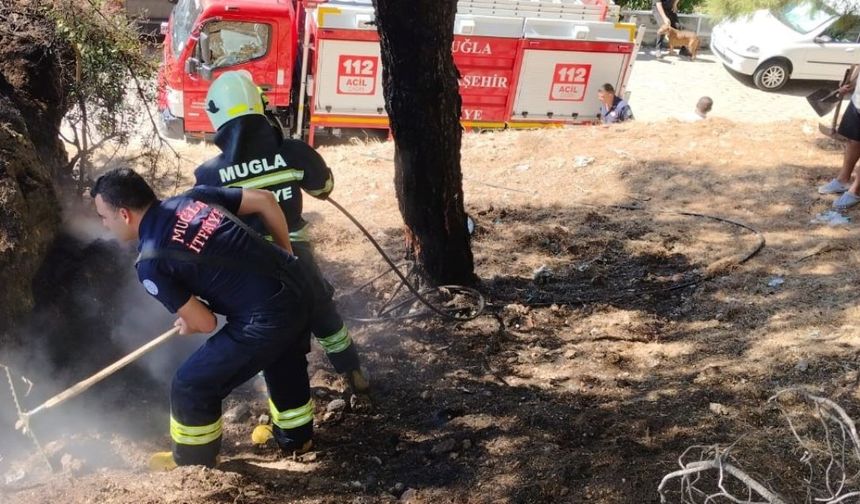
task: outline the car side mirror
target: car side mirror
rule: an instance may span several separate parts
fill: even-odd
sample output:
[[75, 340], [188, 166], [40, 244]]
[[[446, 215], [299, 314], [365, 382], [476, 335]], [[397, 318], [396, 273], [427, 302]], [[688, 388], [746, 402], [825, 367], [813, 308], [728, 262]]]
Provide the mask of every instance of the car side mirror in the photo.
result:
[[191, 57], [186, 60], [185, 65], [185, 72], [190, 75], [198, 75], [206, 80], [212, 80], [213, 72], [213, 68], [205, 63], [201, 63], [199, 59]]
[[818, 44], [823, 44], [832, 42], [833, 40], [830, 36], [824, 35], [819, 35], [813, 39], [814, 42]]
[[211, 61], [211, 57], [209, 40], [209, 36], [205, 31], [201, 31], [198, 38], [198, 47], [200, 59], [200, 64], [197, 69], [197, 73], [205, 80], [212, 80], [213, 72]]
[[198, 47], [200, 60], [203, 64], [209, 64], [211, 55], [208, 37], [208, 34], [202, 31], [199, 35]]
[[186, 60], [185, 65], [185, 72], [190, 75], [197, 74], [199, 70], [200, 66], [200, 61], [196, 58], [191, 57]]

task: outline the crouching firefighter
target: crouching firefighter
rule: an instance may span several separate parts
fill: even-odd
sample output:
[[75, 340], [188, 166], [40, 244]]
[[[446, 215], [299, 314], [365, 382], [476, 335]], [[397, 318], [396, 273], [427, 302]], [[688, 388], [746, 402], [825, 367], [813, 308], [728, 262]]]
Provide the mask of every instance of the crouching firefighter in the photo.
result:
[[[331, 193], [334, 183], [332, 173], [321, 156], [312, 148], [302, 141], [284, 138], [281, 129], [273, 125], [264, 114], [264, 98], [247, 71], [226, 71], [210, 85], [204, 108], [216, 132], [214, 142], [223, 152], [195, 169], [196, 185], [266, 189], [274, 194], [289, 226], [291, 243], [296, 255], [303, 261], [315, 264], [307, 223], [302, 217], [303, 191], [316, 198], [325, 199]], [[330, 310], [320, 311], [311, 321], [311, 330], [337, 372], [344, 376], [354, 394], [365, 394], [369, 392], [370, 384], [362, 370], [359, 356], [355, 345], [343, 320], [332, 303]], [[258, 231], [265, 232], [253, 218], [248, 223]]]
[[[173, 452], [155, 453], [149, 464], [155, 469], [171, 469], [177, 465], [216, 465], [222, 434], [221, 401], [236, 387], [262, 371], [268, 388], [273, 433], [279, 447], [288, 453], [310, 450], [313, 426], [313, 404], [310, 394], [306, 355], [309, 350], [312, 314], [332, 309], [331, 289], [314, 268], [292, 255], [285, 218], [270, 191], [207, 187], [197, 187], [182, 195], [159, 201], [145, 179], [129, 168], [118, 168], [101, 175], [91, 190], [96, 209], [106, 227], [121, 241], [139, 240], [138, 276], [145, 289], [176, 315], [181, 335], [216, 330], [216, 313], [225, 315], [227, 322], [182, 364], [173, 378], [170, 393], [170, 432], [173, 443]], [[233, 215], [257, 215], [273, 237], [276, 247]]]

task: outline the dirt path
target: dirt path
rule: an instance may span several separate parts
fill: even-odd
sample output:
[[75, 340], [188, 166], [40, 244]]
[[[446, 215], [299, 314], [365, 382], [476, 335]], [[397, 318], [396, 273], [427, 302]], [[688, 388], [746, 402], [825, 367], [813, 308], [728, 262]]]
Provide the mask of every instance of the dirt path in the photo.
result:
[[[477, 224], [474, 245], [476, 268], [490, 303], [487, 317], [455, 326], [432, 320], [352, 326], [376, 385], [374, 410], [350, 409], [329, 415], [325, 408], [344, 391], [316, 350], [310, 365], [317, 404], [317, 450], [310, 456], [284, 459], [272, 450], [253, 450], [246, 437], [266, 404], [252, 388], [233, 395], [225, 408], [247, 403], [250, 413], [227, 423], [221, 469], [186, 468], [167, 474], [148, 474], [143, 466], [148, 453], [166, 446], [164, 390], [155, 390], [144, 405], [131, 400], [91, 407], [101, 418], [87, 428], [42, 428], [57, 463], [67, 454], [65, 478], [46, 479], [39, 471], [39, 459], [7, 454], [0, 462], [0, 501], [25, 504], [49, 502], [151, 503], [390, 502], [630, 503], [657, 502], [656, 485], [688, 445], [744, 441], [735, 450], [740, 463], [788, 495], [797, 495], [803, 469], [779, 414], [763, 405], [775, 389], [808, 384], [841, 403], [856, 419], [860, 344], [856, 299], [858, 240], [855, 223], [834, 228], [809, 222], [831, 203], [814, 192], [815, 185], [831, 175], [840, 158], [839, 147], [819, 137], [813, 122], [787, 121], [761, 126], [718, 120], [683, 127], [687, 140], [656, 143], [654, 130], [680, 130], [680, 123], [634, 123], [617, 127], [510, 132], [465, 136], [463, 151], [465, 205]], [[392, 187], [393, 146], [386, 142], [321, 148], [337, 175], [336, 199], [353, 211], [395, 255], [401, 246], [401, 226]], [[306, 209], [326, 271], [344, 296], [384, 267], [364, 238], [329, 204], [311, 201]], [[768, 244], [754, 259], [739, 267], [733, 262], [757, 245], [757, 235], [736, 226], [664, 210], [680, 210], [737, 220], [761, 231]], [[345, 310], [358, 316], [379, 305], [387, 286], [380, 284], [372, 297], [341, 297]], [[552, 271], [546, 281], [536, 285], [531, 274], [542, 265]]]
[[630, 102], [637, 120], [655, 121], [671, 117], [678, 117], [692, 112], [698, 99], [706, 95], [714, 99], [713, 116], [741, 122], [769, 122], [792, 119], [816, 120], [816, 116], [806, 101], [805, 96], [821, 86], [835, 87], [835, 83], [816, 81], [792, 81], [779, 93], [765, 93], [755, 88], [749, 77], [730, 72], [709, 53], [703, 53], [697, 61], [693, 62], [673, 56], [668, 56], [661, 60], [656, 60], [645, 51], [639, 53], [628, 88], [631, 93]]

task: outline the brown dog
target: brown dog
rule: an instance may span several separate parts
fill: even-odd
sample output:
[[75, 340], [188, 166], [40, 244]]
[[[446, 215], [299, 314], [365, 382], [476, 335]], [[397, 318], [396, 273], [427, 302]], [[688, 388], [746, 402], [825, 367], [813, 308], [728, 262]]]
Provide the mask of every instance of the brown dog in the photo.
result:
[[666, 35], [668, 39], [670, 50], [673, 50], [677, 47], [686, 46], [688, 51], [689, 51], [691, 60], [694, 60], [698, 51], [700, 43], [700, 39], [694, 32], [685, 30], [678, 30], [665, 23], [658, 31], [658, 35]]

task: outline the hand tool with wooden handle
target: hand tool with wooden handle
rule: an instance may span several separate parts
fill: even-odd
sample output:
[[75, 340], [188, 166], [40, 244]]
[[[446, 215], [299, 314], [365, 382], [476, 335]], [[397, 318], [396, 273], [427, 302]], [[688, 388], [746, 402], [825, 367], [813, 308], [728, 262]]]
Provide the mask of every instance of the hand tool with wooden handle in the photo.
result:
[[[836, 104], [835, 111], [833, 116], [831, 125], [829, 129], [824, 125], [819, 123], [819, 128], [820, 132], [826, 135], [838, 140], [843, 138], [837, 132], [837, 124], [843, 99], [840, 95], [839, 100]], [[853, 66], [846, 70], [844, 77], [840, 84], [840, 88], [848, 83], [850, 80], [854, 67]]]
[[112, 364], [88, 378], [57, 394], [42, 404], [27, 412], [19, 413], [19, 419], [14, 427], [26, 431], [29, 425], [29, 420], [31, 416], [43, 410], [48, 409], [78, 395], [104, 379], [118, 371], [159, 345], [179, 333], [180, 328], [177, 326], [164, 333]]

